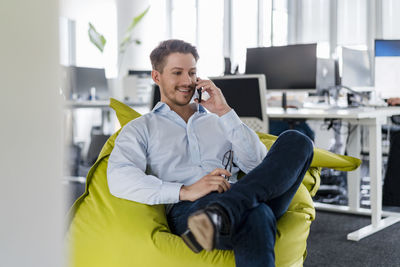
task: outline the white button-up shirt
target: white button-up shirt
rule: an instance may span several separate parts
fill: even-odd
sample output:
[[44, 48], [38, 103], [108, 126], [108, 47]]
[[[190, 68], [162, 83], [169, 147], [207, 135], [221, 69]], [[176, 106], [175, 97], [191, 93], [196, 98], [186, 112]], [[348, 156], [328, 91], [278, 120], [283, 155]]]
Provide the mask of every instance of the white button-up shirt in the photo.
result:
[[233, 110], [220, 117], [215, 114], [209, 113], [200, 105], [196, 104], [198, 109], [190, 118], [187, 123], [165, 103], [159, 102], [152, 111], [130, 122], [122, 129], [115, 142], [115, 146], [109, 158], [107, 176], [110, 192], [117, 197], [147, 204], [166, 204], [179, 202], [179, 192], [182, 185], [191, 185], [212, 171], [216, 168], [224, 168], [223, 163], [224, 154], [230, 150], [234, 151], [234, 162], [237, 167], [233, 167], [231, 180], [235, 181], [240, 168], [243, 172], [247, 173], [259, 164], [266, 155], [267, 149], [260, 141], [256, 133], [245, 125]]

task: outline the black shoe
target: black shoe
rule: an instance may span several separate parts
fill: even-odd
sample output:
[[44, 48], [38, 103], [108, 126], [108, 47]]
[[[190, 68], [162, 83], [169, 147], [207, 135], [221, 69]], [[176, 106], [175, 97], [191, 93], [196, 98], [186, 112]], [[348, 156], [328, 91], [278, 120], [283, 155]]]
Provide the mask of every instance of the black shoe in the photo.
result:
[[219, 239], [219, 235], [228, 235], [230, 232], [230, 221], [224, 209], [218, 205], [213, 205], [201, 210], [197, 211], [190, 216], [188, 220], [188, 228], [181, 236], [184, 241], [193, 252], [198, 253], [203, 249], [210, 251], [214, 249]]

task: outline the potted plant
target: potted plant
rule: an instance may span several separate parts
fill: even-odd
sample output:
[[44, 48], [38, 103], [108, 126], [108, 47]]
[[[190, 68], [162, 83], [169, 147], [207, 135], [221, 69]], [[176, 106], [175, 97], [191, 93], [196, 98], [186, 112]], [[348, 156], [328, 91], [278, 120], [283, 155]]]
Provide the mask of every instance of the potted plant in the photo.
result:
[[[128, 27], [125, 33], [123, 38], [119, 44], [118, 51], [119, 66], [118, 69], [118, 75], [120, 75], [120, 71], [124, 57], [126, 51], [131, 44], [141, 45], [140, 39], [133, 37], [133, 31], [137, 25], [143, 18], [148, 12], [150, 8], [150, 6], [138, 15], [133, 18], [131, 23]], [[96, 29], [93, 24], [89, 22], [89, 26], [88, 33], [91, 43], [97, 47], [101, 53], [103, 53], [105, 46], [107, 42], [106, 38], [100, 33]]]

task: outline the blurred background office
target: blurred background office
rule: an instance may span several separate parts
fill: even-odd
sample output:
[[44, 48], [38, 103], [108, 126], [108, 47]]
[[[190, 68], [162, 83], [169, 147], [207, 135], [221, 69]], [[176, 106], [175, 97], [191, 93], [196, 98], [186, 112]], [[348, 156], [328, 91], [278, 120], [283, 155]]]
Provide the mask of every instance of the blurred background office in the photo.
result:
[[[113, 0], [91, 1], [60, 1], [60, 64], [69, 68], [62, 73], [63, 78], [68, 77], [63, 93], [69, 108], [66, 112], [67, 138], [70, 144], [68, 175], [83, 182], [89, 168], [94, 162], [102, 144], [119, 126], [107, 105], [108, 96], [127, 102], [141, 113], [150, 111], [153, 84], [149, 74], [151, 67], [148, 56], [153, 48], [162, 40], [170, 38], [184, 39], [196, 45], [201, 56], [198, 65], [198, 76], [203, 77], [214, 77], [226, 74], [260, 73], [260, 70], [248, 70], [260, 62], [246, 65], [246, 59], [255, 47], [282, 47], [284, 49], [270, 52], [278, 55], [273, 63], [271, 56], [267, 62], [277, 66], [288, 52], [286, 46], [316, 44], [316, 52], [306, 63], [302, 50], [294, 50], [287, 60], [291, 62], [301, 62], [298, 68], [310, 70], [306, 75], [313, 75], [307, 86], [296, 86], [274, 82], [267, 76], [267, 106], [282, 106], [282, 92], [288, 89], [286, 106], [300, 107], [309, 102], [321, 102], [321, 96], [330, 95], [329, 104], [348, 106], [346, 97], [338, 98], [340, 90], [325, 90], [338, 85], [347, 87], [362, 94], [352, 94], [357, 99], [366, 94], [371, 101], [379, 102], [381, 94], [374, 91], [375, 39], [400, 39], [400, 30], [396, 26], [400, 19], [394, 15], [400, 8], [398, 1], [334, 0], [303, 0], [299, 1], [283, 0], [256, 0], [252, 1], [226, 0], [209, 1], [195, 0], [177, 0], [117, 1]], [[269, 119], [269, 132], [276, 135], [288, 128], [298, 129], [314, 140], [318, 146], [341, 154], [345, 153], [348, 124], [332, 120], [323, 123], [314, 121]], [[89, 38], [89, 24], [93, 25], [97, 35], [105, 37], [105, 45], [99, 50]], [[126, 37], [133, 18], [144, 15], [131, 32], [132, 44], [122, 50], [121, 42]], [[286, 80], [299, 70], [288, 71], [287, 65], [283, 65], [276, 79]], [[346, 204], [346, 198], [336, 196], [332, 201]], [[97, 81], [92, 84], [84, 83], [91, 75]], [[95, 103], [87, 103], [87, 100], [100, 100]], [[384, 141], [388, 150], [388, 137]]]
[[[0, 224], [0, 260], [7, 266], [61, 266], [61, 245], [63, 216], [74, 200], [83, 192], [86, 174], [108, 136], [120, 127], [114, 115], [107, 106], [109, 96], [125, 102], [140, 112], [149, 112], [153, 101], [153, 84], [149, 75], [151, 69], [149, 54], [160, 41], [170, 38], [182, 39], [195, 44], [199, 51], [198, 76], [203, 77], [216, 77], [229, 74], [248, 74], [247, 60], [249, 49], [316, 44], [314, 87], [301, 90], [284, 90], [294, 88], [271, 88], [267, 80], [267, 107], [282, 107], [282, 92], [287, 93], [287, 106], [303, 107], [305, 103], [319, 104], [323, 101], [340, 106], [342, 102], [341, 85], [349, 87], [356, 102], [363, 103], [365, 95], [373, 105], [384, 105], [383, 99], [395, 96], [396, 89], [376, 91], [376, 66], [383, 63], [377, 57], [375, 48], [377, 40], [400, 40], [400, 0], [212, 0], [63, 0], [57, 1], [45, 0], [35, 1], [5, 0], [0, 3], [1, 33], [1, 93], [3, 101], [1, 108], [1, 136], [3, 152], [1, 158], [1, 209], [5, 215]], [[339, 153], [346, 153], [346, 139], [352, 128], [344, 122], [296, 120], [280, 122], [275, 128], [294, 127], [305, 130], [315, 141], [318, 146]], [[347, 204], [345, 178], [342, 173], [327, 173], [325, 182], [336, 187], [330, 187], [317, 200], [328, 203]], [[389, 154], [390, 129], [394, 125], [388, 125], [384, 137], [384, 157]], [[365, 198], [360, 200], [365, 207], [369, 207], [368, 186], [363, 186]], [[141, 15], [140, 21], [132, 27], [133, 19]], [[128, 46], [122, 45], [126, 37], [130, 37]], [[387, 88], [384, 78], [377, 81]], [[27, 257], [18, 257], [22, 250]], [[368, 177], [368, 165], [363, 169]], [[364, 144], [368, 141], [362, 131]], [[358, 70], [353, 73], [353, 62]], [[67, 189], [65, 200], [62, 192]], [[380, 73], [386, 69], [379, 68]]]

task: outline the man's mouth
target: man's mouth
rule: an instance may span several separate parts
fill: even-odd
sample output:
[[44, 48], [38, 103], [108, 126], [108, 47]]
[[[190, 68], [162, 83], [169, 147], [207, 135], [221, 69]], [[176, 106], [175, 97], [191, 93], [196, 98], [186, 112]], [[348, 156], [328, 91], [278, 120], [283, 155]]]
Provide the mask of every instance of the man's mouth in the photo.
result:
[[181, 88], [177, 88], [177, 89], [179, 92], [188, 93], [193, 89], [190, 88], [185, 88], [187, 89]]

